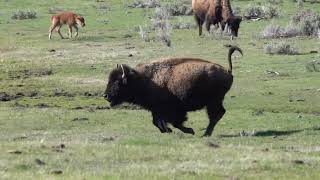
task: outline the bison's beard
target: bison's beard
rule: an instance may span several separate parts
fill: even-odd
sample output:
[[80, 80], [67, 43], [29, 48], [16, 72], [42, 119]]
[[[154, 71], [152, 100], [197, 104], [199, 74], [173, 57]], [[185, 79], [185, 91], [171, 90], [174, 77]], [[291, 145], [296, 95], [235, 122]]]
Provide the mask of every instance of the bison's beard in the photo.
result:
[[113, 107], [118, 105], [122, 103], [121, 101], [113, 100], [109, 101], [110, 103], [110, 107]]

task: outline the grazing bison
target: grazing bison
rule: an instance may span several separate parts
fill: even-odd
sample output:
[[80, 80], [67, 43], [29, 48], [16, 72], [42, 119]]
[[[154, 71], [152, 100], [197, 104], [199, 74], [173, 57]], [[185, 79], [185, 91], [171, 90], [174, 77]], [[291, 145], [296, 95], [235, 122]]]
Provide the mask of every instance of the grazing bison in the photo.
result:
[[202, 26], [205, 21], [206, 23], [206, 28], [209, 32], [211, 24], [212, 25], [215, 25], [222, 21], [222, 12], [221, 0], [192, 0], [192, 7], [195, 19], [198, 25], [199, 29], [199, 36], [203, 35], [202, 34]]
[[84, 27], [85, 25], [85, 21], [83, 17], [74, 13], [70, 12], [65, 12], [60, 14], [54, 15], [51, 18], [51, 25], [49, 29], [49, 40], [51, 40], [52, 32], [55, 28], [56, 29], [62, 39], [64, 39], [60, 31], [60, 27], [61, 29], [62, 25], [67, 24], [68, 26], [69, 33], [69, 37], [71, 40], [72, 36], [72, 27], [74, 27], [76, 31], [75, 37], [79, 36], [78, 35], [78, 29], [77, 25]]
[[183, 124], [187, 119], [186, 115], [188, 111], [194, 111], [206, 107], [210, 122], [205, 132], [204, 136], [210, 136], [217, 122], [221, 119], [225, 112], [223, 105], [223, 101], [225, 94], [230, 90], [233, 81], [231, 56], [236, 49], [242, 54], [241, 48], [230, 46], [228, 55], [229, 69], [222, 66], [205, 60], [193, 58], [167, 58], [157, 61], [145, 64], [140, 64], [133, 68], [126, 65], [121, 65], [111, 71], [106, 89], [104, 95], [105, 99], [109, 101], [111, 107], [126, 102], [136, 104], [141, 106], [151, 112], [153, 117], [153, 123], [162, 133], [173, 131], [166, 126], [168, 122], [185, 133], [194, 134], [193, 129], [184, 126]]
[[230, 28], [232, 36], [238, 37], [238, 32], [242, 18], [241, 16], [235, 16], [233, 13], [231, 6], [230, 0], [221, 0], [222, 8], [222, 27], [224, 30], [225, 25], [228, 25], [228, 28]]

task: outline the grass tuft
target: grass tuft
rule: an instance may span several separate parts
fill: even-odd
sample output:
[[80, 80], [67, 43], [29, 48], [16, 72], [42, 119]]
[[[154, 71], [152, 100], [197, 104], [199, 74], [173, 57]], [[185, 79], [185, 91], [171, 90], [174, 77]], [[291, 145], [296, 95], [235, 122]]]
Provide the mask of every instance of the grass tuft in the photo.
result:
[[37, 16], [37, 13], [36, 12], [32, 10], [28, 10], [24, 11], [23, 10], [19, 10], [15, 12], [14, 12], [12, 16], [11, 15], [11, 19], [18, 20], [33, 19], [37, 18], [36, 14]]

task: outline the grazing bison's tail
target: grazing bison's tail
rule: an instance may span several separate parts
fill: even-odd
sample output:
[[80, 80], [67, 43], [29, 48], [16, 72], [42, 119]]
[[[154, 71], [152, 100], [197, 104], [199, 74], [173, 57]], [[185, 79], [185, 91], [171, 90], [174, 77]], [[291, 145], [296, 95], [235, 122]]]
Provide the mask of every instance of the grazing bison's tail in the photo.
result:
[[238, 51], [242, 54], [240, 55], [243, 55], [242, 51], [239, 47], [231, 45], [225, 45], [225, 47], [229, 47], [228, 58], [229, 68], [229, 72], [232, 73], [232, 64], [231, 57], [234, 52], [235, 51], [237, 50]]

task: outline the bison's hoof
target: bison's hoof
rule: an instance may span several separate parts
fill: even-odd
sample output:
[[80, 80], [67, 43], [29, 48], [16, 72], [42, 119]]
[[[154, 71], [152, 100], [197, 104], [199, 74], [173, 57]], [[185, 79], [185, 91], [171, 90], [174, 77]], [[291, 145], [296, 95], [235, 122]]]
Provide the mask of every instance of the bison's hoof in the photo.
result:
[[188, 128], [187, 132], [185, 132], [193, 135], [195, 134], [195, 133], [193, 129], [192, 128]]
[[206, 133], [201, 137], [210, 137], [211, 135], [212, 134], [208, 134]]

